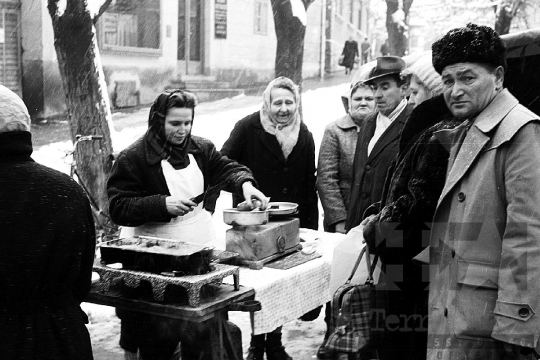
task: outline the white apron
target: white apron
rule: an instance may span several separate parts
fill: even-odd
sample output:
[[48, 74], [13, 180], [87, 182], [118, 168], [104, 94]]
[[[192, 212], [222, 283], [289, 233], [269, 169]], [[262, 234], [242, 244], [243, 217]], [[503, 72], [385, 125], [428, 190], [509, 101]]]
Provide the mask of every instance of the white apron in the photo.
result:
[[[119, 237], [127, 237], [137, 235], [163, 238], [194, 243], [210, 245], [215, 242], [216, 236], [211, 214], [203, 208], [202, 201], [193, 211], [181, 216], [174, 218], [169, 222], [150, 222], [137, 227], [123, 227]], [[204, 191], [204, 180], [203, 175], [196, 162], [192, 154], [188, 154], [190, 163], [185, 169], [175, 170], [168, 161], [163, 160], [161, 164], [166, 182], [171, 195], [180, 199], [189, 199], [198, 195]]]

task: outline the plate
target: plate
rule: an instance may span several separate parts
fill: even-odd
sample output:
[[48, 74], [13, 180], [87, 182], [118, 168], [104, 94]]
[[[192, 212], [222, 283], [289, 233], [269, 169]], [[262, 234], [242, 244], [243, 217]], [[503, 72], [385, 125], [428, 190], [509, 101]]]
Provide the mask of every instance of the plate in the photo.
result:
[[268, 211], [270, 215], [285, 215], [294, 214], [296, 213], [298, 208], [298, 204], [289, 202], [269, 202], [266, 211]]

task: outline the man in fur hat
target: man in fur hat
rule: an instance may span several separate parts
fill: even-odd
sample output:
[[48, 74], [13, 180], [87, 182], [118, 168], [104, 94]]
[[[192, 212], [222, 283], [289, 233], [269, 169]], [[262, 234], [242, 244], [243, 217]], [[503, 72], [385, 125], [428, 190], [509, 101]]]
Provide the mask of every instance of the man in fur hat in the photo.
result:
[[79, 306], [90, 290], [92, 266], [95, 252], [95, 232], [89, 201], [82, 189], [68, 176], [34, 162], [31, 157], [32, 145], [30, 130], [30, 117], [23, 101], [12, 91], [0, 85], [0, 335], [1, 358], [9, 360], [32, 359], [93, 359], [90, 337], [85, 324], [89, 320]]
[[533, 359], [540, 349], [540, 219], [538, 212], [540, 200], [540, 118], [520, 104], [503, 86], [506, 65], [504, 45], [495, 31], [488, 27], [469, 24], [465, 27], [452, 30], [432, 45], [434, 68], [442, 75], [444, 100], [454, 117], [464, 120], [456, 129], [443, 130], [435, 134], [450, 150], [447, 178], [436, 208], [430, 240], [430, 279], [429, 292], [428, 359]]

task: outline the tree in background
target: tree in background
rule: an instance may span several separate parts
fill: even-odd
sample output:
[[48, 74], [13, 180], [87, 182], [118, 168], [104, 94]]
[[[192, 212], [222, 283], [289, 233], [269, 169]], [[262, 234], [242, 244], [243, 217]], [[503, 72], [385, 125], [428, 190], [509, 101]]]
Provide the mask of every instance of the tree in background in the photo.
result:
[[535, 0], [502, 0], [496, 7], [496, 15], [495, 24], [494, 28], [497, 33], [501, 35], [509, 33], [512, 21], [518, 14], [520, 12], [526, 13], [526, 7], [534, 5], [531, 3]]
[[404, 56], [408, 50], [408, 24], [409, 10], [414, 0], [386, 0], [387, 7], [386, 16], [386, 26], [388, 34], [388, 41], [391, 55], [400, 56]]
[[275, 77], [284, 76], [290, 78], [296, 84], [301, 86], [302, 82], [302, 75], [305, 31], [307, 23], [306, 16], [307, 9], [314, 0], [271, 0], [277, 40], [277, 45], [275, 63]]
[[87, 141], [79, 143], [74, 154], [80, 182], [86, 189], [94, 202], [103, 212], [100, 223], [105, 224], [108, 218], [108, 199], [106, 193], [106, 180], [112, 166], [112, 155], [113, 151], [111, 139], [112, 119], [107, 91], [96, 39], [96, 33], [94, 25], [98, 18], [113, 0], [105, 0], [95, 16], [91, 16], [86, 0], [72, 0], [66, 1], [48, 0], [48, 8], [52, 21], [55, 41], [54, 42], [65, 94], [72, 141], [76, 142], [76, 135], [102, 135], [104, 139], [96, 141]]

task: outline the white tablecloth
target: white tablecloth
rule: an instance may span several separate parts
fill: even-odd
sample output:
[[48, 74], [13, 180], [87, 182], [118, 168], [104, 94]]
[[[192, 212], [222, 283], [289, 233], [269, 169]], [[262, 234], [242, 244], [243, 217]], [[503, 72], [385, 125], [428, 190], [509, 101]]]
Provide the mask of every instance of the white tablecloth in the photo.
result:
[[314, 231], [307, 229], [300, 229], [301, 238], [307, 242], [301, 243], [306, 247], [314, 246], [324, 256], [286, 270], [273, 269], [265, 267], [260, 270], [253, 270], [243, 267], [240, 271], [240, 284], [255, 289], [255, 299], [261, 302], [262, 310], [255, 312], [252, 319], [253, 333], [257, 334], [268, 333], [287, 322], [298, 318], [307, 312], [331, 300], [329, 289], [331, 266], [334, 246], [345, 235]]

